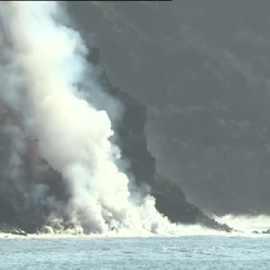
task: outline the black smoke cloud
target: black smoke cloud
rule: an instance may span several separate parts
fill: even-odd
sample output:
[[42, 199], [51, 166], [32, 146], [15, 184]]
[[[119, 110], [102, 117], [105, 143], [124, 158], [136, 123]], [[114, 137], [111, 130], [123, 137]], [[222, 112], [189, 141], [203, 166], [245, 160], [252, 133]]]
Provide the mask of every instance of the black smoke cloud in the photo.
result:
[[158, 169], [184, 188], [188, 198], [201, 207], [216, 214], [270, 214], [269, 202], [270, 172], [268, 168], [270, 161], [270, 131], [269, 118], [270, 114], [269, 81], [270, 60], [269, 11], [270, 5], [269, 1], [240, 0], [236, 1], [203, 1], [189, 0], [181, 1], [147, 3], [143, 2], [131, 3], [103, 3], [69, 2], [67, 6], [76, 23], [84, 30], [84, 37], [89, 36], [102, 51], [102, 63], [106, 68], [112, 81], [148, 107], [148, 121], [147, 125], [148, 147], [157, 159]]

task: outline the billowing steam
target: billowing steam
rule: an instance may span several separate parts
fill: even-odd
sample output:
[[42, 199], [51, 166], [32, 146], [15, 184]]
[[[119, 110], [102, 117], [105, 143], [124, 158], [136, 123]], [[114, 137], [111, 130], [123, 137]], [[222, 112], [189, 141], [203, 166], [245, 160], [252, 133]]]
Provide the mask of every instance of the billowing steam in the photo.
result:
[[[117, 168], [116, 163], [120, 153], [110, 140], [113, 133], [110, 120], [106, 112], [96, 109], [95, 100], [86, 101], [83, 97], [87, 92], [100, 91], [100, 88], [93, 78], [92, 68], [86, 61], [87, 50], [78, 32], [58, 23], [62, 15], [58, 2], [32, 2], [2, 2], [0, 8], [2, 34], [0, 55], [1, 81], [0, 91], [2, 113], [1, 145], [5, 145], [0, 154], [5, 156], [1, 176], [1, 193], [10, 194], [10, 199], [19, 211], [30, 212], [41, 219], [45, 217], [47, 223], [54, 227], [61, 226], [83, 230], [85, 232], [104, 232], [112, 229], [119, 230], [157, 232], [171, 226], [168, 220], [156, 211], [154, 199], [150, 196], [144, 197], [129, 192], [129, 178]], [[87, 82], [88, 89], [82, 89], [83, 82]], [[112, 102], [109, 96], [104, 102]]]

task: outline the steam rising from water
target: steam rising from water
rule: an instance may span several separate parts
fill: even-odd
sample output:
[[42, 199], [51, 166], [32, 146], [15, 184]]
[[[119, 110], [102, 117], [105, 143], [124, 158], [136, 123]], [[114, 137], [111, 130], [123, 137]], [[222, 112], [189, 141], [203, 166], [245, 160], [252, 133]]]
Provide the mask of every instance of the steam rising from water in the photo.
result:
[[[106, 112], [95, 109], [95, 99], [88, 102], [82, 97], [84, 91], [99, 91], [99, 87], [92, 77], [91, 68], [86, 62], [85, 58], [88, 52], [78, 32], [66, 27], [58, 22], [60, 11], [58, 2], [2, 2], [0, 7], [2, 26], [5, 35], [1, 38], [2, 45], [7, 44], [0, 53], [1, 65], [1, 102], [3, 106], [8, 106], [16, 116], [12, 116], [10, 121], [6, 121], [4, 127], [6, 134], [12, 142], [10, 153], [6, 153], [8, 159], [8, 166], [11, 171], [6, 182], [2, 187], [8, 191], [7, 182], [11, 181], [14, 189], [18, 189], [24, 203], [20, 207], [23, 212], [33, 208], [49, 209], [50, 218], [46, 221], [55, 227], [65, 223], [76, 229], [86, 232], [105, 232], [114, 227], [119, 231], [148, 232], [159, 232], [177, 227], [171, 225], [167, 219], [156, 211], [154, 197], [142, 197], [138, 194], [129, 194], [129, 178], [116, 167], [116, 162], [119, 157], [117, 149], [110, 141], [113, 132], [111, 126], [111, 122]], [[24, 155], [27, 151], [29, 140], [37, 140], [39, 158], [46, 160], [50, 167], [62, 175], [60, 192], [50, 192], [49, 184], [41, 176], [46, 164], [39, 164], [37, 157], [32, 163], [32, 176], [27, 175]], [[87, 80], [89, 89], [80, 90], [79, 85]], [[109, 97], [103, 102], [112, 102]]]
[[215, 218], [218, 222], [227, 224], [239, 232], [250, 233], [254, 231], [256, 231], [260, 232], [269, 230], [270, 218], [269, 216], [261, 215], [255, 216], [237, 215], [239, 216], [230, 215], [226, 215], [224, 216]]

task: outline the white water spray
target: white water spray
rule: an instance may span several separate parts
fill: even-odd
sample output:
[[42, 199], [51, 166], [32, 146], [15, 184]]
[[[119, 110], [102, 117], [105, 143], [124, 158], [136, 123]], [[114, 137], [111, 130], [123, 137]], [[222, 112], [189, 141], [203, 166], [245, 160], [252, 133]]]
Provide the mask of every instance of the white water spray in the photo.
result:
[[270, 217], [265, 215], [250, 216], [248, 215], [236, 215], [238, 216], [230, 215], [229, 214], [224, 216], [219, 217], [215, 217], [215, 218], [218, 222], [227, 224], [239, 232], [249, 234], [255, 231], [259, 232], [268, 231], [270, 227]]

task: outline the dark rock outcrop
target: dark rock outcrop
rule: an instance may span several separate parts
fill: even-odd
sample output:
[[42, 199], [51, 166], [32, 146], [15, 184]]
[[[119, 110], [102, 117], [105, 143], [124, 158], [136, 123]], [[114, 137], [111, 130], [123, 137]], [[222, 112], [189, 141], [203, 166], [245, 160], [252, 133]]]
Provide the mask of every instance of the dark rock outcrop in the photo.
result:
[[270, 234], [270, 229], [263, 231], [259, 231], [257, 230], [251, 232], [254, 234]]
[[104, 90], [118, 100], [124, 105], [124, 112], [122, 121], [116, 126], [116, 132], [119, 137], [117, 143], [120, 147], [124, 158], [129, 161], [128, 173], [131, 173], [136, 178], [136, 183], [139, 187], [143, 188], [145, 184], [150, 187], [150, 192], [156, 200], [156, 206], [159, 211], [166, 216], [173, 222], [177, 223], [192, 224], [198, 223], [204, 226], [219, 230], [230, 232], [232, 229], [225, 224], [219, 224], [201, 211], [198, 207], [188, 202], [185, 195], [180, 187], [157, 172], [156, 167], [156, 160], [147, 149], [147, 141], [144, 130], [147, 118], [145, 105], [144, 106], [124, 92], [113, 86], [108, 79], [106, 73], [103, 73], [100, 79]]
[[37, 232], [39, 227], [41, 224], [38, 223], [34, 220], [28, 219], [21, 213], [16, 212], [16, 211], [13, 206], [4, 199], [2, 194], [2, 198], [0, 195], [0, 232], [9, 233], [20, 235], [27, 236], [27, 233], [33, 233]]
[[0, 197], [0, 219], [1, 223], [11, 223], [15, 221], [17, 217], [17, 214], [13, 207], [4, 200], [4, 199]]

